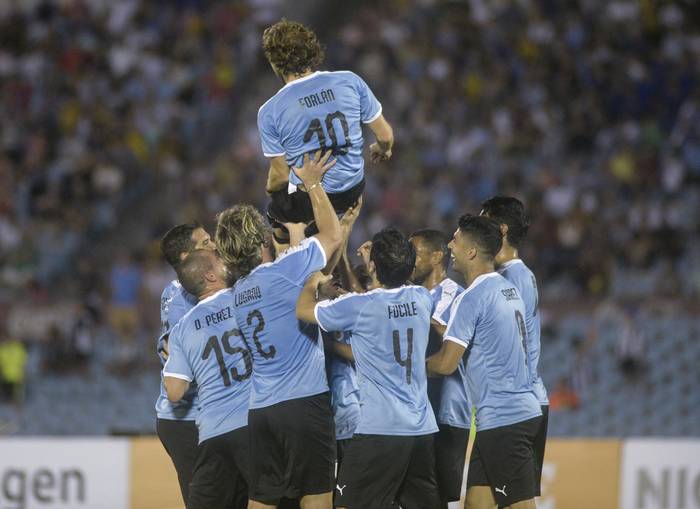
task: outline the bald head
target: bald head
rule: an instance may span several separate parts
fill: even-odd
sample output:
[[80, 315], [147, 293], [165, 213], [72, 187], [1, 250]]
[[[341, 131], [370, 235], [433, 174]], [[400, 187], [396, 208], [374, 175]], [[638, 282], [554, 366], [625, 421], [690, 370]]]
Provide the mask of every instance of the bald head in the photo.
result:
[[187, 292], [201, 299], [203, 295], [226, 287], [226, 272], [223, 264], [217, 253], [214, 251], [200, 249], [191, 252], [180, 265], [178, 273], [180, 282]]

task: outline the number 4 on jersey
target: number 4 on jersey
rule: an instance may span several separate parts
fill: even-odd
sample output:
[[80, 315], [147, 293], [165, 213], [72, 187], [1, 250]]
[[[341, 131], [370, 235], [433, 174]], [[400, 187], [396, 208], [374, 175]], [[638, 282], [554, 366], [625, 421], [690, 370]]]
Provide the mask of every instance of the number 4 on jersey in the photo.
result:
[[401, 366], [406, 368], [406, 380], [407, 384], [411, 384], [412, 372], [412, 362], [413, 340], [413, 328], [407, 328], [407, 335], [406, 358], [402, 359], [401, 349], [400, 334], [398, 330], [393, 330], [393, 349], [396, 362]]

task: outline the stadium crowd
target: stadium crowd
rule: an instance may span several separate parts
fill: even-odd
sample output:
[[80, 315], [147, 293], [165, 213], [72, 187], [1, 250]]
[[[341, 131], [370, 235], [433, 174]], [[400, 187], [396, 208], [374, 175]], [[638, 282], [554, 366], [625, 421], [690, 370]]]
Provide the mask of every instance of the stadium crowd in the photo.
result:
[[[621, 299], [657, 295], [672, 298], [697, 294], [700, 288], [700, 247], [697, 242], [700, 195], [700, 23], [682, 3], [657, 6], [635, 1], [525, 2], [396, 2], [334, 8], [322, 5], [328, 69], [353, 69], [371, 85], [393, 122], [397, 141], [394, 159], [382, 165], [368, 165], [364, 210], [351, 243], [355, 246], [389, 223], [409, 232], [425, 226], [452, 231], [454, 217], [497, 192], [522, 197], [535, 220], [523, 252], [543, 284], [542, 299], [577, 302], [591, 296]], [[153, 242], [168, 226], [195, 218], [209, 225], [217, 211], [242, 200], [264, 207], [265, 165], [254, 120], [257, 109], [280, 85], [259, 52], [260, 30], [277, 16], [276, 2], [181, 2], [32, 2], [0, 7], [0, 132], [0, 303], [9, 337], [45, 341], [54, 321], [60, 324], [44, 357], [49, 369], [68, 357], [79, 366], [95, 342], [120, 334], [125, 365], [142, 358], [149, 365], [157, 323], [153, 318], [163, 283], [171, 278]], [[40, 325], [22, 327], [29, 306]]]

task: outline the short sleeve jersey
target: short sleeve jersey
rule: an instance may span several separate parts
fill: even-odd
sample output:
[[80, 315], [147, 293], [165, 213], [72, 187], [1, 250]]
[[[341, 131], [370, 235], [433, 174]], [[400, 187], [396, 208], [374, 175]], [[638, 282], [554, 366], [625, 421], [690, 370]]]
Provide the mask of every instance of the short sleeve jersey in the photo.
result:
[[427, 395], [427, 380], [425, 360], [433, 303], [428, 290], [419, 286], [404, 286], [394, 289], [378, 289], [362, 294], [350, 293], [335, 300], [318, 303], [315, 308], [315, 316], [323, 330], [352, 332], [350, 339], [358, 375], [361, 414], [356, 433], [367, 434], [416, 436], [437, 432], [435, 417]]
[[[184, 315], [197, 304], [197, 299], [188, 293], [177, 280], [173, 280], [165, 288], [162, 293], [160, 314], [161, 318], [161, 332], [157, 342], [157, 351], [161, 364], [164, 365], [166, 361], [163, 356], [164, 342], [171, 330]], [[183, 399], [177, 403], [172, 403], [168, 400], [166, 392], [162, 382], [162, 370], [161, 377], [160, 392], [155, 405], [156, 412], [158, 419], [175, 420], [196, 420], [198, 413], [199, 402], [197, 396], [196, 384], [192, 385]]]
[[284, 401], [315, 395], [328, 391], [323, 346], [317, 326], [296, 319], [296, 303], [307, 278], [314, 272], [321, 270], [328, 263], [321, 244], [314, 236], [304, 240], [299, 246], [289, 249], [273, 262], [259, 265], [249, 274], [238, 281], [234, 288], [234, 309], [240, 329], [251, 349], [255, 365], [252, 383], [251, 408], [262, 408]]
[[538, 367], [541, 348], [541, 323], [538, 308], [538, 291], [536, 279], [531, 270], [519, 259], [515, 259], [502, 264], [497, 271], [515, 286], [523, 299], [525, 307], [525, 322], [527, 330], [527, 339], [526, 343], [528, 368], [535, 393], [541, 405], [548, 405], [549, 403], [545, 386], [538, 372]]
[[[471, 425], [471, 404], [468, 393], [466, 374], [466, 356], [462, 357], [455, 372], [450, 375], [444, 377], [443, 381], [437, 418], [439, 423], [465, 429], [469, 429]], [[449, 318], [449, 311], [452, 304], [457, 297], [464, 289], [457, 283], [449, 278], [446, 278], [430, 291], [435, 304], [435, 309], [432, 319], [445, 326]]]
[[[289, 166], [301, 168], [304, 154], [331, 149], [337, 162], [323, 177], [323, 188], [330, 193], [339, 193], [347, 190], [359, 183], [364, 178], [363, 137], [361, 124], [373, 122], [381, 115], [382, 107], [366, 83], [357, 75], [349, 71], [324, 72], [319, 71], [288, 83], [259, 109], [257, 122], [264, 155], [268, 157], [284, 156]], [[299, 185], [300, 181], [294, 173], [290, 172], [290, 184]]]
[[472, 283], [454, 302], [445, 334], [444, 340], [455, 342], [467, 348], [467, 379], [470, 397], [476, 408], [476, 427], [478, 431], [509, 425], [542, 415], [540, 406], [534, 394], [526, 363], [525, 344], [526, 336], [524, 304], [516, 288], [496, 271], [478, 276]]
[[252, 357], [238, 328], [232, 308], [233, 296], [231, 289], [224, 289], [201, 301], [181, 319], [171, 332], [169, 343], [169, 356], [163, 371], [163, 376], [177, 378], [190, 382], [197, 379], [201, 409], [197, 421], [200, 443], [206, 440], [240, 428], [247, 425], [248, 407], [250, 396], [250, 381], [253, 369]]

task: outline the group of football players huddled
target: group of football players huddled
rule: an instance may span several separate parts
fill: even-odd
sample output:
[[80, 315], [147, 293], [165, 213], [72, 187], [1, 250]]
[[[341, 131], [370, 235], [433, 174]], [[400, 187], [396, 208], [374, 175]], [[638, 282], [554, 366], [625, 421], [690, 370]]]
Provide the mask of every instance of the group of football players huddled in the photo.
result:
[[[361, 263], [351, 264], [348, 241], [361, 209], [365, 183], [362, 123], [367, 124], [376, 139], [369, 147], [369, 159], [376, 164], [391, 158], [395, 138], [379, 102], [363, 79], [350, 71], [320, 72], [324, 51], [312, 29], [285, 19], [264, 30], [262, 47], [272, 68], [285, 85], [258, 110], [258, 125], [263, 152], [270, 162], [267, 189], [271, 202], [264, 213], [249, 204], [237, 204], [219, 213], [213, 239], [197, 221], [173, 227], [161, 240], [161, 251], [178, 276], [163, 291], [158, 352], [163, 364], [161, 391], [157, 404], [157, 432], [176, 469], [187, 509], [284, 507], [370, 509], [441, 509], [460, 499], [470, 428], [474, 419], [476, 432], [468, 467], [466, 508], [534, 508], [538, 496], [547, 429], [548, 399], [537, 369], [540, 346], [537, 280], [517, 254], [530, 224], [522, 203], [514, 197], [496, 196], [484, 202], [480, 211], [459, 217], [450, 235], [428, 227], [407, 235], [395, 228], [382, 228], [356, 250]], [[447, 276], [450, 263], [464, 286]]]

